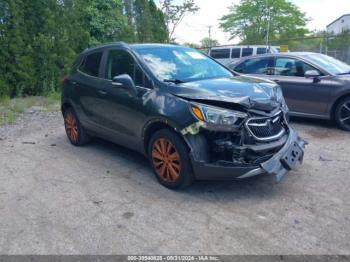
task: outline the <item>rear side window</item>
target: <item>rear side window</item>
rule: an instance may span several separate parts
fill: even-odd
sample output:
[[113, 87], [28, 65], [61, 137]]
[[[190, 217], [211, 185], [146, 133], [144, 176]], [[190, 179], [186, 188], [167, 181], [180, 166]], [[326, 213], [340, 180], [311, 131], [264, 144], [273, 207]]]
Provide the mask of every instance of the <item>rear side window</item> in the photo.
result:
[[98, 52], [96, 53], [91, 54], [87, 56], [86, 56], [83, 62], [79, 68], [79, 70], [91, 76], [98, 77], [99, 73], [99, 70], [102, 57], [102, 52]]
[[235, 67], [234, 70], [235, 71], [239, 73], [248, 74], [271, 74], [271, 71], [274, 65], [274, 59], [271, 57], [265, 57], [261, 58], [257, 58], [245, 60], [245, 61]]
[[249, 56], [251, 56], [253, 53], [253, 48], [243, 48], [242, 53], [242, 57]]
[[215, 59], [226, 59], [230, 58], [230, 49], [213, 49], [215, 50], [211, 50], [211, 57]]
[[241, 50], [241, 48], [234, 48], [232, 49], [231, 58], [240, 58]]
[[263, 54], [267, 53], [267, 48], [257, 48], [257, 54]]

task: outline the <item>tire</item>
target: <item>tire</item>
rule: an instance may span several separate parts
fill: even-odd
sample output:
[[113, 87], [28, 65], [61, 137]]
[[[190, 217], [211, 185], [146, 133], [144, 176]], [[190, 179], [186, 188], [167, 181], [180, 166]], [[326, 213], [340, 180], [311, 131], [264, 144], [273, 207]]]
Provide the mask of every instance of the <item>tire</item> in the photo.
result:
[[162, 129], [153, 134], [148, 145], [148, 157], [155, 175], [160, 184], [170, 189], [182, 189], [191, 185], [195, 181], [187, 148], [181, 137], [176, 133], [167, 129]]
[[74, 112], [73, 108], [67, 108], [64, 113], [64, 122], [66, 133], [67, 136], [70, 142], [75, 146], [82, 146], [88, 143], [91, 139], [82, 125], [81, 125], [76, 113]]
[[342, 100], [339, 103], [336, 108], [334, 117], [337, 124], [339, 128], [344, 129], [342, 130], [350, 131], [350, 97], [347, 97]]

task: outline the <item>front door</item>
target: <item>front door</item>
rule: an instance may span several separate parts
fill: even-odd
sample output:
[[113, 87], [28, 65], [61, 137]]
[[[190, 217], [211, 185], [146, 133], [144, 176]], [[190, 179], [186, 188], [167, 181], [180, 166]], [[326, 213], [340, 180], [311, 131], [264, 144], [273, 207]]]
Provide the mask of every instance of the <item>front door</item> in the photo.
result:
[[[144, 122], [145, 115], [140, 109], [142, 106], [142, 94], [145, 90], [149, 92], [151, 91], [146, 85], [145, 75], [133, 57], [128, 51], [120, 49], [110, 49], [107, 53], [104, 63], [104, 71], [103, 80], [101, 83], [99, 93], [102, 99], [101, 110], [103, 110], [103, 114], [100, 118], [100, 124], [114, 139], [117, 137], [118, 143], [129, 146], [135, 143], [139, 136], [140, 125]], [[143, 88], [136, 96], [123, 87], [112, 85], [112, 80], [114, 77], [123, 74], [128, 74], [133, 80], [138, 89]]]
[[325, 115], [327, 110], [333, 82], [330, 78], [321, 76], [317, 79], [305, 77], [305, 72], [309, 70], [317, 70], [322, 75], [320, 71], [308, 64], [295, 58], [285, 57], [277, 57], [275, 61], [274, 75], [269, 76], [269, 78], [277, 83], [282, 87], [284, 96], [289, 107], [292, 112], [316, 115]]

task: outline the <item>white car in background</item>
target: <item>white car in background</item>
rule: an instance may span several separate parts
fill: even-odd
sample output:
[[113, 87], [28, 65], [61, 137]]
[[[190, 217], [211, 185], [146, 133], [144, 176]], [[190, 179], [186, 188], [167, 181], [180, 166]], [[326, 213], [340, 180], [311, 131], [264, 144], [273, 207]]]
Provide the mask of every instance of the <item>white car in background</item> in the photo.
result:
[[261, 54], [272, 53], [279, 53], [279, 46], [273, 46], [267, 47], [264, 45], [250, 45], [252, 46], [244, 45], [239, 45], [241, 46], [234, 45], [228, 46], [230, 45], [226, 46], [222, 46], [212, 47], [209, 51], [208, 55], [224, 65], [226, 65], [238, 60], [243, 57]]

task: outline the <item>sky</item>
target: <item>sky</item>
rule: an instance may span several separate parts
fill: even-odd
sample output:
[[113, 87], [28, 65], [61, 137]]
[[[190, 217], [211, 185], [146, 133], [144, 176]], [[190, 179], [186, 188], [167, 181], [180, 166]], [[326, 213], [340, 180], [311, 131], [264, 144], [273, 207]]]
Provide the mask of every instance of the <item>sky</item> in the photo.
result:
[[[187, 15], [181, 24], [180, 24], [175, 33], [176, 40], [181, 43], [189, 42], [199, 44], [201, 39], [208, 36], [208, 26], [212, 26], [212, 38], [218, 40], [220, 44], [227, 44], [234, 43], [238, 40], [229, 40], [229, 35], [223, 32], [219, 27], [219, 19], [224, 15], [228, 13], [228, 7], [239, 2], [239, 0], [195, 0], [196, 4], [201, 8], [197, 13]], [[305, 12], [307, 17], [311, 19], [307, 26], [311, 30], [317, 29], [318, 30], [324, 30], [328, 24], [332, 22], [343, 14], [350, 14], [350, 0], [290, 0], [295, 4], [304, 12]]]

